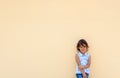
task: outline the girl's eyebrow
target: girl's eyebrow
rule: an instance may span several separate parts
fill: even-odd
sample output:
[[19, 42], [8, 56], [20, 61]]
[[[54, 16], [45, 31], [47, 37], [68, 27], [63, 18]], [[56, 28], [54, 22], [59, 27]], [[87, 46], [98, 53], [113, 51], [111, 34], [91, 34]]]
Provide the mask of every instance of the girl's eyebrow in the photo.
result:
[[85, 47], [87, 46], [85, 45], [79, 45]]

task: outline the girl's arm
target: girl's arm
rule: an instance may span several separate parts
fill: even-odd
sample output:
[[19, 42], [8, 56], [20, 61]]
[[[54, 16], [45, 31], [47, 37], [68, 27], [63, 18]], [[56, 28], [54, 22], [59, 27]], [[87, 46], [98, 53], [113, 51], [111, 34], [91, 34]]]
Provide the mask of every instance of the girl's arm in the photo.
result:
[[84, 69], [84, 68], [80, 63], [80, 61], [78, 55], [76, 53], [75, 58], [76, 62], [78, 65], [79, 70], [83, 73], [81, 74], [85, 74]]
[[88, 63], [85, 67], [84, 65], [84, 69], [89, 68], [91, 63], [91, 56], [89, 56]]

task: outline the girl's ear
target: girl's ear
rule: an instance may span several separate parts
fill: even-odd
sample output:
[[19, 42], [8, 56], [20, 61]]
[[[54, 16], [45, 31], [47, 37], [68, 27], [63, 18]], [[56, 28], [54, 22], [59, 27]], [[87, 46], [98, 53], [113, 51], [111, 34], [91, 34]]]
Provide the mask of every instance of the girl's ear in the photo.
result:
[[88, 52], [88, 47], [87, 50]]

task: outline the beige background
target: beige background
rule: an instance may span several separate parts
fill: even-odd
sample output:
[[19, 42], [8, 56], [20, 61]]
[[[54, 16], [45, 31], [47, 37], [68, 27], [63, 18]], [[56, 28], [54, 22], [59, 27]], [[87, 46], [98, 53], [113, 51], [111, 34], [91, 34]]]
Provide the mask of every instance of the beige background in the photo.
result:
[[0, 0], [0, 78], [75, 78], [75, 58], [74, 58], [76, 51], [76, 44], [79, 39], [83, 38], [87, 40], [90, 47], [89, 51], [92, 57], [91, 72], [90, 78], [120, 78], [120, 73], [119, 75], [120, 69], [120, 32], [120, 9], [119, 0]]

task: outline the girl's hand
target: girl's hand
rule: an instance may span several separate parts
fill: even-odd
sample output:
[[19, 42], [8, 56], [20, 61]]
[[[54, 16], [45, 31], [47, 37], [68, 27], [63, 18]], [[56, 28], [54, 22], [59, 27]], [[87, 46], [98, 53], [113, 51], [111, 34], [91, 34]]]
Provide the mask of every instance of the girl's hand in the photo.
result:
[[83, 77], [84, 78], [86, 78], [86, 74], [84, 72]]
[[83, 70], [84, 68], [85, 67], [80, 65], [78, 66], [79, 70]]

